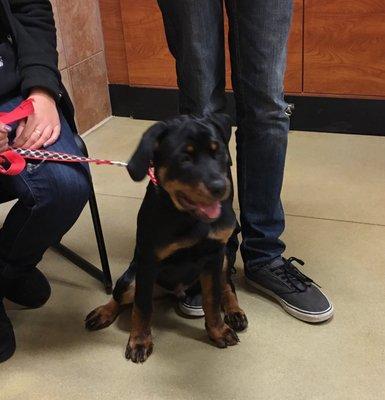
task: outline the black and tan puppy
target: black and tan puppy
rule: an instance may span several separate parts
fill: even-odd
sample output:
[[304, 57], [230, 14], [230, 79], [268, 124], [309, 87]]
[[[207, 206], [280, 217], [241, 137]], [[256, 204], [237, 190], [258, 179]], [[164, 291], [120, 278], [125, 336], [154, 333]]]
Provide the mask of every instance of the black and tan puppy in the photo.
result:
[[[221, 113], [205, 117], [183, 116], [153, 125], [144, 135], [135, 153], [129, 162], [128, 171], [135, 182], [145, 179], [151, 161], [154, 167], [157, 183], [150, 182], [138, 215], [136, 247], [134, 258], [129, 268], [117, 282], [110, 302], [95, 309], [86, 317], [86, 327], [91, 330], [102, 329], [111, 324], [118, 315], [121, 305], [133, 303], [132, 328], [125, 356], [135, 362], [144, 362], [153, 351], [151, 328], [152, 303], [155, 285], [181, 296], [185, 289], [200, 281], [202, 290], [206, 329], [211, 340], [220, 348], [235, 345], [239, 341], [235, 332], [247, 328], [247, 318], [238, 304], [230, 272], [234, 259], [226, 254], [226, 244], [236, 226], [236, 220], [232, 205], [233, 190], [231, 182], [228, 146], [230, 131], [229, 118]], [[225, 323], [221, 315], [221, 306], [225, 315]]]

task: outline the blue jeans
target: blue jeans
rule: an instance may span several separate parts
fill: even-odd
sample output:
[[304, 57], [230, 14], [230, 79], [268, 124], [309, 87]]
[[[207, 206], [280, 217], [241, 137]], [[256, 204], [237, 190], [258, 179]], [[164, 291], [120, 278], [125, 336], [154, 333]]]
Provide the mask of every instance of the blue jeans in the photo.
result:
[[[89, 197], [89, 190], [88, 167], [78, 164], [63, 164], [52, 162], [37, 163], [30, 163], [20, 175], [12, 177], [10, 176], [0, 175], [0, 201], [4, 201], [17, 198], [18, 200], [9, 213], [0, 231], [0, 274], [8, 278], [15, 278], [21, 276], [34, 268], [41, 259], [48, 247], [59, 242], [64, 234], [68, 231], [77, 220]], [[82, 155], [74, 140], [74, 135], [65, 120], [61, 117], [62, 130], [58, 141], [47, 149], [50, 150]], [[12, 110], [23, 100], [20, 96], [0, 103], [0, 112], [6, 112]]]
[[[291, 22], [292, 0], [225, 0], [230, 29], [229, 36], [232, 70], [232, 80], [237, 110], [237, 163], [239, 200], [241, 212], [241, 227], [243, 240], [241, 251], [246, 268], [262, 265], [281, 255], [285, 249], [285, 245], [279, 238], [285, 227], [284, 213], [280, 199], [283, 177], [289, 126], [288, 106], [283, 97], [283, 84], [286, 65], [286, 51], [288, 35]], [[225, 70], [223, 8], [222, 0], [158, 0], [163, 16], [169, 48], [175, 58], [180, 94], [180, 112], [185, 113], [199, 113], [223, 111], [225, 107]]]

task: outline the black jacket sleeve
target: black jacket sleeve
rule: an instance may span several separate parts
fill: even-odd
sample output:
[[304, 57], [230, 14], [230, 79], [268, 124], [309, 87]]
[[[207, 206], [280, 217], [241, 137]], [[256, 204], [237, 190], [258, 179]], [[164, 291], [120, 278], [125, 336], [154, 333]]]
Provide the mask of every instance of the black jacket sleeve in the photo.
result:
[[22, 81], [21, 86], [22, 93], [26, 98], [32, 89], [36, 87], [43, 88], [49, 91], [58, 102], [61, 97], [61, 79], [58, 67], [58, 54], [56, 50], [56, 30], [51, 3], [47, 0], [9, 0], [12, 21], [10, 21], [14, 32], [18, 58], [18, 63]]

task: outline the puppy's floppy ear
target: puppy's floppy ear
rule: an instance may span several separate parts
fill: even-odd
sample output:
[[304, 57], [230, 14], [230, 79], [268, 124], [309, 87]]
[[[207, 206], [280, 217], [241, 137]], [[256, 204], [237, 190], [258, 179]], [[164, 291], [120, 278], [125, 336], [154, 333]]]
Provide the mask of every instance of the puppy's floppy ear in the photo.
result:
[[224, 113], [211, 113], [208, 117], [212, 122], [219, 130], [224, 141], [227, 145], [229, 143], [231, 135], [231, 131], [232, 121], [229, 115], [228, 115]]
[[135, 181], [140, 181], [145, 178], [152, 159], [154, 156], [154, 152], [159, 141], [161, 137], [167, 130], [167, 124], [164, 122], [159, 122], [149, 128], [143, 135], [141, 140], [136, 150], [131, 158], [128, 162], [127, 169], [131, 177]]

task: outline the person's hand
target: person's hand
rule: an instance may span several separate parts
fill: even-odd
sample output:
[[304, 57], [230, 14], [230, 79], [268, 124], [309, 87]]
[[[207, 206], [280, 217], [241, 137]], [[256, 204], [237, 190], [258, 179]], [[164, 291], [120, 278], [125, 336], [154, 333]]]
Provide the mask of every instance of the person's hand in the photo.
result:
[[12, 129], [11, 127], [0, 122], [0, 154], [8, 149], [9, 142], [8, 139], [8, 133], [10, 133]]
[[59, 136], [61, 128], [59, 116], [55, 101], [49, 93], [41, 89], [33, 89], [28, 99], [33, 99], [34, 113], [25, 120], [21, 121], [16, 131], [16, 136], [13, 145], [14, 147], [18, 147], [32, 149], [40, 149], [42, 146], [47, 147], [55, 143]]

